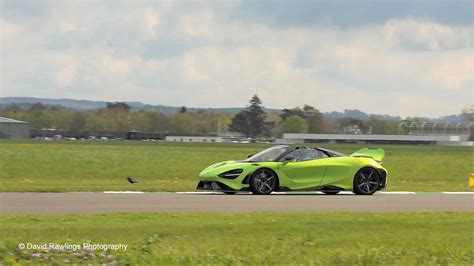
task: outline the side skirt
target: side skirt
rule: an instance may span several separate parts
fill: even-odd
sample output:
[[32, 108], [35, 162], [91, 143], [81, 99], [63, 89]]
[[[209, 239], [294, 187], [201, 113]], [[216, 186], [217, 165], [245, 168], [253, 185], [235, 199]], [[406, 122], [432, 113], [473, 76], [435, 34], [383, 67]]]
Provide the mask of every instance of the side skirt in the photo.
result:
[[282, 187], [284, 186], [280, 187], [275, 191], [279, 192], [298, 191], [324, 191], [346, 191], [346, 189], [340, 187], [334, 186], [320, 186], [316, 187], [308, 188], [293, 190], [287, 187]]

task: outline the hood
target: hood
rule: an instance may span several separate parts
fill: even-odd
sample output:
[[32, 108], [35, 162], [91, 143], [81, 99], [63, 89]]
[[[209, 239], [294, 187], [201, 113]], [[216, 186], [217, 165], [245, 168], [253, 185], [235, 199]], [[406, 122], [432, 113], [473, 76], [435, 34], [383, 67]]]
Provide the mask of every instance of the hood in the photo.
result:
[[376, 149], [363, 148], [356, 151], [349, 156], [354, 157], [366, 157], [371, 158], [378, 162], [381, 162], [384, 158], [385, 154], [384, 150], [380, 148]]
[[250, 162], [238, 161], [226, 161], [217, 163], [211, 165], [204, 169], [201, 173], [207, 173], [215, 171], [222, 172], [229, 170], [236, 169], [240, 167], [244, 167], [244, 165], [248, 165], [249, 163]]

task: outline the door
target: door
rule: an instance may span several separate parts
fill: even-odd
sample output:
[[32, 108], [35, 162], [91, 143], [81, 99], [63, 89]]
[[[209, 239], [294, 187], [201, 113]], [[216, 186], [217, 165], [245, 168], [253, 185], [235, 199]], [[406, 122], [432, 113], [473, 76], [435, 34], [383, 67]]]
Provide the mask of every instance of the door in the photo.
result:
[[326, 155], [315, 149], [298, 149], [287, 155], [286, 158], [289, 156], [293, 157], [293, 161], [282, 161], [279, 170], [289, 179], [289, 187], [292, 189], [300, 189], [311, 188], [319, 186], [323, 178], [327, 168]]

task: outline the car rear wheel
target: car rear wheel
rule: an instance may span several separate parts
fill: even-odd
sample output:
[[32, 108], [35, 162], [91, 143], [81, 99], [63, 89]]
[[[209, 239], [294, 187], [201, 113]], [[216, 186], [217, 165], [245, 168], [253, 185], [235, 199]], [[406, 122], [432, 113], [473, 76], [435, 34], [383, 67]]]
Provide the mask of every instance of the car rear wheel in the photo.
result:
[[253, 173], [249, 181], [250, 188], [253, 194], [260, 195], [267, 195], [269, 194], [277, 188], [278, 180], [276, 174], [272, 171], [268, 169], [259, 169]]
[[359, 170], [356, 174], [353, 183], [353, 192], [358, 195], [371, 195], [375, 193], [379, 187], [380, 181], [380, 174], [373, 168], [367, 167]]

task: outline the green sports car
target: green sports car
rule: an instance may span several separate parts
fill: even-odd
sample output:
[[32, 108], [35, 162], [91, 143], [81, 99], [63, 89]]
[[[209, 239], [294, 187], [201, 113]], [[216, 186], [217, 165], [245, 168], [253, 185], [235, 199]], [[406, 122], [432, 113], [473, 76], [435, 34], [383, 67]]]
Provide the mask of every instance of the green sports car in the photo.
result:
[[349, 155], [322, 148], [294, 147], [281, 145], [268, 148], [254, 155], [249, 156], [246, 160], [236, 161], [227, 161], [214, 164], [204, 169], [199, 175], [200, 180], [197, 186], [197, 190], [209, 190], [220, 191], [230, 195], [240, 191], [250, 191], [254, 194], [269, 194], [275, 191], [321, 191], [326, 194], [336, 194], [342, 191], [352, 191], [358, 195], [370, 195], [386, 187], [387, 170], [381, 166], [385, 154], [383, 149], [361, 149]]

